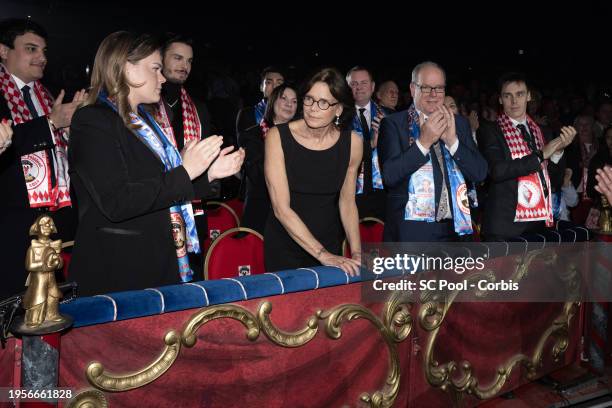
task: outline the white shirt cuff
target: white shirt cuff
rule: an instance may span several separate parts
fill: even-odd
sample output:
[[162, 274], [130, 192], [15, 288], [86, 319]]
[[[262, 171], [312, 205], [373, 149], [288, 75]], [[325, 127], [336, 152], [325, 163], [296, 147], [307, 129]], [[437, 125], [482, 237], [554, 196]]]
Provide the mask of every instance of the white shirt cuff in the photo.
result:
[[560, 151], [562, 152], [553, 153], [555, 154], [551, 155], [550, 160], [556, 164], [559, 162], [563, 155], [564, 151]]
[[452, 155], [453, 157], [457, 150], [459, 145], [459, 142], [458, 137], [455, 142], [454, 142], [452, 146], [448, 147], [449, 153], [450, 151], [451, 157]]
[[417, 146], [424, 156], [427, 156], [429, 154], [429, 150], [424, 147], [423, 146], [418, 139], [417, 141], [416, 139], [416, 144]]

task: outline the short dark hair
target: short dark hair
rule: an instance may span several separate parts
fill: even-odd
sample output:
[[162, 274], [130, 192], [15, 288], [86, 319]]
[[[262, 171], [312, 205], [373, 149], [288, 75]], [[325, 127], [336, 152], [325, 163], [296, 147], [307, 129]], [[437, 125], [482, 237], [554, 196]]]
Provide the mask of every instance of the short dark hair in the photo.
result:
[[33, 33], [41, 37], [46, 40], [48, 37], [46, 30], [39, 24], [30, 19], [20, 19], [13, 18], [0, 21], [0, 43], [1, 43], [12, 49], [13, 48], [16, 37], [29, 33]]
[[166, 33], [163, 39], [163, 44], [161, 50], [163, 57], [170, 46], [174, 43], [182, 43], [191, 46], [193, 49], [193, 38], [189, 37], [182, 34], [172, 33]]
[[370, 81], [374, 82], [374, 78], [372, 72], [367, 68], [364, 66], [359, 65], [352, 67], [347, 73], [345, 78], [348, 83], [349, 79], [352, 74], [357, 71], [363, 71], [367, 72], [370, 79]]
[[277, 66], [267, 66], [262, 70], [260, 76], [262, 82], [265, 79], [266, 75], [273, 72], [275, 73], [279, 73], [285, 80], [286, 76], [284, 70]]
[[349, 127], [352, 123], [353, 117], [355, 114], [355, 104], [352, 92], [345, 79], [339, 71], [335, 68], [324, 68], [313, 75], [304, 87], [304, 95], [318, 82], [322, 82], [328, 85], [331, 95], [341, 103], [343, 107], [343, 111], [339, 119], [339, 123], [338, 128], [345, 129]]
[[498, 89], [501, 94], [503, 88], [506, 84], [514, 82], [519, 83], [524, 83], [529, 91], [531, 85], [527, 81], [526, 77], [523, 73], [517, 72], [506, 72], [499, 77], [498, 82]]
[[[296, 88], [290, 84], [284, 83], [275, 88], [271, 93], [268, 99], [266, 108], [263, 119], [268, 126], [269, 127], [275, 126], [273, 121], [274, 117], [274, 105], [276, 102], [283, 94], [286, 89], [290, 89], [295, 92], [297, 97], [298, 93]], [[297, 110], [296, 115], [297, 117]]]

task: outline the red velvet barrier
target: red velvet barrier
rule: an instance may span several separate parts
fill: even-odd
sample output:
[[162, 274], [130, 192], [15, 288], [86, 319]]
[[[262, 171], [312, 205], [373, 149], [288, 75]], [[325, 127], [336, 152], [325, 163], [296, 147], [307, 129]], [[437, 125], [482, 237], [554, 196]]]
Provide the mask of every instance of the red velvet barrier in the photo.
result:
[[[477, 378], [481, 388], [487, 388], [495, 379], [498, 368], [506, 363], [509, 359], [522, 351], [527, 357], [531, 357], [542, 334], [562, 312], [563, 304], [557, 303], [453, 303], [443, 322], [434, 347], [434, 359], [441, 364], [454, 360], [460, 368], [463, 361], [471, 363], [473, 376]], [[410, 390], [410, 407], [443, 407], [450, 406], [452, 401], [449, 395], [429, 385], [423, 373], [423, 363], [425, 348], [429, 333], [419, 327], [415, 333], [418, 353], [411, 363]], [[579, 309], [571, 321], [569, 347], [558, 363], [554, 362], [550, 354], [555, 340], [550, 338], [543, 349], [542, 365], [535, 371], [539, 377], [578, 360], [580, 338]], [[508, 391], [528, 382], [525, 369], [516, 364], [504, 386], [498, 394]], [[475, 397], [466, 397], [463, 402], [467, 406], [473, 406], [483, 402]], [[461, 378], [462, 372], [459, 368], [454, 377]]]
[[[211, 322], [200, 329], [197, 344], [192, 348], [183, 348], [176, 362], [163, 377], [143, 388], [123, 393], [106, 394], [111, 406], [128, 407], [182, 406], [267, 407], [325, 407], [349, 405], [355, 406], [361, 393], [375, 391], [384, 385], [388, 369], [388, 354], [386, 345], [373, 325], [361, 319], [347, 323], [339, 340], [328, 339], [321, 326], [317, 335], [311, 342], [299, 348], [291, 349], [273, 345], [263, 334], [253, 343], [246, 339], [246, 332], [242, 325], [230, 318]], [[87, 386], [84, 373], [88, 363], [93, 360], [101, 361], [108, 370], [115, 372], [135, 371], [153, 361], [163, 348], [163, 336], [170, 328], [181, 329], [183, 323], [195, 312], [192, 310], [164, 315], [76, 329], [63, 336], [60, 363], [60, 385], [79, 389]], [[350, 285], [269, 298], [273, 306], [271, 320], [282, 330], [293, 331], [304, 327], [308, 318], [319, 309], [327, 309], [345, 303], [360, 303], [360, 285]], [[398, 345], [400, 360], [405, 367], [409, 365], [411, 345], [409, 339]], [[254, 312], [262, 299], [238, 303]], [[407, 406], [409, 394], [402, 392], [397, 400], [398, 406]], [[373, 309], [380, 313], [380, 305], [374, 305]]]
[[[14, 338], [9, 338], [4, 349], [0, 348], [0, 387], [13, 388], [19, 387], [20, 383], [18, 374], [20, 371], [20, 356], [19, 349], [21, 342]], [[0, 408], [4, 408], [13, 407], [12, 403], [4, 402], [0, 402]]]
[[[262, 332], [254, 343], [246, 339], [246, 329], [237, 321], [224, 319], [211, 322], [200, 329], [196, 345], [192, 348], [183, 347], [176, 362], [162, 377], [145, 387], [123, 393], [105, 393], [112, 407], [160, 407], [164, 406], [201, 407], [323, 407], [358, 406], [360, 393], [379, 390], [385, 382], [388, 368], [388, 352], [382, 337], [373, 325], [361, 319], [346, 323], [339, 341], [328, 338], [322, 324], [316, 337], [307, 345], [291, 349], [273, 345]], [[469, 360], [472, 364], [474, 373], [484, 387], [493, 379], [496, 369], [510, 357], [523, 350], [530, 356], [540, 336], [561, 311], [562, 304], [454, 303], [446, 316], [439, 333], [434, 355], [438, 362]], [[180, 330], [195, 310], [174, 313], [75, 329], [63, 336], [60, 363], [60, 385], [80, 389], [88, 388], [84, 370], [88, 363], [94, 360], [102, 362], [109, 371], [117, 373], [133, 372], [152, 362], [162, 350], [164, 334], [171, 329]], [[423, 373], [423, 354], [428, 335], [417, 323], [418, 306], [413, 312], [415, 323], [411, 337], [398, 344], [401, 374], [400, 391], [394, 407], [448, 407], [452, 403], [447, 393], [428, 384]], [[349, 285], [268, 298], [273, 306], [271, 319], [276, 326], [289, 332], [304, 328], [307, 320], [319, 309], [329, 309], [345, 303], [360, 303], [360, 284]], [[570, 347], [559, 363], [553, 363], [550, 358], [551, 342], [544, 349], [543, 365], [537, 372], [539, 377], [576, 359], [579, 340], [578, 315], [572, 320]], [[527, 381], [521, 368], [515, 367], [503, 390], [512, 389]], [[237, 303], [255, 313], [263, 299]], [[382, 304], [366, 305], [380, 317]], [[480, 400], [468, 396], [467, 406], [478, 404]]]

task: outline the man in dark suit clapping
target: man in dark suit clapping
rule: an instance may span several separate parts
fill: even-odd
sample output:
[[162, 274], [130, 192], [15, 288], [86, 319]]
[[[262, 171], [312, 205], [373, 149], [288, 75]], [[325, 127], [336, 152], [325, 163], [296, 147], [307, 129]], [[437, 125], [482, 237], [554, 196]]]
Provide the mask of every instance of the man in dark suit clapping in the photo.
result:
[[[383, 179], [388, 190], [387, 201], [387, 217], [384, 234], [385, 241], [418, 242], [454, 241], [472, 233], [471, 220], [468, 204], [466, 182], [479, 182], [486, 177], [487, 165], [473, 141], [469, 127], [465, 121], [459, 121], [443, 104], [446, 85], [445, 73], [437, 63], [423, 62], [414, 68], [410, 87], [414, 102], [408, 110], [393, 114], [382, 120], [378, 145], [382, 168]], [[426, 184], [433, 184], [435, 194], [420, 193]]]
[[489, 178], [487, 200], [483, 217], [482, 234], [487, 241], [505, 240], [526, 233], [535, 232], [553, 224], [552, 189], [563, 178], [564, 166], [560, 162], [565, 147], [569, 145], [576, 134], [574, 127], [562, 127], [560, 136], [547, 143], [540, 128], [526, 113], [527, 103], [531, 98], [525, 78], [521, 74], [511, 73], [503, 75], [499, 82], [500, 96], [499, 101], [503, 108], [503, 113], [499, 115], [496, 121], [489, 123], [483, 122], [477, 132], [478, 143], [488, 163], [489, 169]]

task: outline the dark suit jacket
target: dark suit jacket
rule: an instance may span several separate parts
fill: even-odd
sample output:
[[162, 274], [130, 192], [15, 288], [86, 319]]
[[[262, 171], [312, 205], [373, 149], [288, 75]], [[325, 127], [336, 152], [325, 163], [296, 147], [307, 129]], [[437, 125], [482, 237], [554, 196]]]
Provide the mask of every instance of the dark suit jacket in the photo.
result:
[[[182, 116], [175, 116], [175, 112], [165, 99], [163, 99], [168, 117], [173, 129], [175, 137], [176, 137], [177, 147], [179, 151], [184, 147], [184, 137], [179, 137], [179, 135], [183, 135], [183, 120]], [[191, 96], [191, 98], [196, 108], [201, 125], [201, 139], [205, 138], [211, 135], [211, 117], [206, 105]], [[180, 101], [174, 108], [180, 107]]]
[[246, 181], [245, 204], [241, 226], [252, 228], [263, 234], [267, 218], [271, 208], [271, 204], [265, 180], [264, 169], [264, 162], [265, 146], [260, 125], [254, 125], [239, 134], [239, 145], [244, 148], [246, 153], [244, 165], [244, 171], [243, 175]]
[[[43, 150], [50, 150], [54, 148], [52, 136], [47, 119], [43, 115], [32, 120], [18, 125], [13, 125], [13, 131], [12, 144], [0, 157], [0, 189], [4, 192], [2, 201], [0, 199], [0, 206], [5, 207], [10, 207], [29, 208], [29, 204], [22, 167], [20, 159], [21, 156]], [[5, 99], [3, 95], [0, 95], [0, 120], [3, 119], [11, 120], [12, 118]]]
[[236, 120], [236, 135], [240, 135], [240, 133], [248, 129], [257, 124], [255, 118], [255, 110], [254, 106], [248, 106], [250, 107], [245, 107], [240, 110], [237, 115]]
[[[41, 116], [18, 125], [13, 124], [12, 145], [0, 155], [0, 190], [2, 194], [0, 201], [0, 225], [2, 229], [0, 236], [0, 258], [3, 264], [0, 274], [0, 300], [25, 290], [24, 284], [27, 276], [25, 269], [25, 257], [27, 249], [30, 244], [29, 229], [36, 217], [44, 212], [45, 208], [36, 209], [30, 208], [20, 156], [43, 150], [52, 150], [54, 145], [50, 128], [47, 119]], [[59, 238], [65, 241], [73, 239], [75, 224], [74, 214], [70, 207], [66, 207], [61, 210], [51, 214], [60, 233], [53, 238]], [[0, 94], [0, 119], [12, 119], [4, 96]]]
[[[429, 156], [424, 156], [415, 143], [411, 144], [409, 140], [410, 134], [407, 111], [401, 111], [388, 116], [382, 120], [379, 134], [378, 149], [381, 162], [383, 179], [387, 190], [387, 212], [384, 236], [385, 241], [400, 242], [415, 242], [442, 241], [452, 239], [454, 234], [454, 227], [452, 222], [433, 223], [404, 220], [405, 206], [408, 200], [408, 185], [411, 175], [429, 160]], [[486, 162], [479, 152], [472, 138], [468, 122], [462, 121], [455, 117], [456, 130], [459, 141], [459, 146], [453, 158], [467, 181], [478, 182], [486, 178], [487, 166]], [[432, 163], [435, 188], [435, 200], [437, 208], [441, 192], [442, 174], [432, 146], [429, 154], [432, 159]], [[447, 187], [450, 192], [450, 185], [447, 177]]]
[[79, 224], [70, 270], [71, 279], [78, 281], [82, 295], [152, 287], [179, 282], [177, 260], [170, 223], [169, 207], [199, 197], [206, 197], [210, 190], [206, 173], [193, 183], [182, 165], [166, 172], [162, 163], [150, 149], [126, 127], [120, 117], [111, 108], [101, 104], [97, 104], [78, 109], [72, 121], [69, 154], [70, 170], [75, 193], [79, 201]]
[[[478, 144], [489, 165], [488, 186], [486, 205], [483, 213], [482, 230], [483, 237], [508, 238], [515, 237], [531, 230], [543, 227], [544, 222], [514, 222], [518, 193], [518, 177], [525, 176], [538, 171], [540, 164], [538, 157], [533, 153], [520, 159], [512, 160], [510, 152], [501, 129], [496, 122], [486, 122], [482, 121], [477, 133]], [[561, 185], [565, 166], [565, 162], [562, 158], [558, 164], [548, 161], [548, 170], [553, 191]]]

